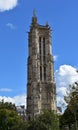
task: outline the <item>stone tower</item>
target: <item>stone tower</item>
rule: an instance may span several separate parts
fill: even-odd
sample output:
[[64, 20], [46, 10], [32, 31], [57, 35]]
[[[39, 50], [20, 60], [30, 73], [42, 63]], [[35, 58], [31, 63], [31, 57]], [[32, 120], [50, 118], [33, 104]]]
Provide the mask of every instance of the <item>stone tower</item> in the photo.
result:
[[32, 21], [30, 28], [30, 32], [28, 34], [28, 46], [29, 50], [28, 59], [28, 75], [27, 92], [27, 113], [28, 117], [33, 118], [34, 118], [35, 115], [41, 113], [44, 109], [56, 111], [56, 86], [54, 78], [54, 62], [52, 52], [52, 47], [51, 34], [51, 30], [47, 22], [45, 26], [38, 24], [36, 14], [34, 10]]

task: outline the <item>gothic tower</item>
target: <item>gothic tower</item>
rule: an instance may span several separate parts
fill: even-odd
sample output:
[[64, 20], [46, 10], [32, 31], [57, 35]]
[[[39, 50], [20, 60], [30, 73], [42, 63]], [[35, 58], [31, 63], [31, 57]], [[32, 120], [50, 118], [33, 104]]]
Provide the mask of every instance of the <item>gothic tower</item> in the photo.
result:
[[51, 30], [48, 24], [48, 22], [45, 26], [38, 24], [37, 19], [35, 11], [33, 14], [32, 21], [30, 28], [30, 32], [28, 34], [28, 46], [29, 50], [28, 59], [28, 75], [27, 92], [27, 114], [30, 118], [34, 118], [35, 115], [41, 113], [44, 109], [56, 111], [56, 87], [54, 77], [54, 62], [52, 52], [52, 48], [51, 34]]

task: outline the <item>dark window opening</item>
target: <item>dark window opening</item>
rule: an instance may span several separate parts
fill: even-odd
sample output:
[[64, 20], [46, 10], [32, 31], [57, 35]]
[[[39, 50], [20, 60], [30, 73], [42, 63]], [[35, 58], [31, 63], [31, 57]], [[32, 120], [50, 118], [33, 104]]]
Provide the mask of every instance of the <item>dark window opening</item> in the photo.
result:
[[40, 60], [41, 62], [41, 37], [39, 37], [39, 48]]
[[45, 55], [45, 43], [43, 43], [43, 55]]
[[43, 43], [45, 43], [45, 37], [43, 37]]
[[45, 38], [43, 38], [43, 58], [45, 62]]
[[42, 67], [40, 65], [40, 80], [42, 80]]
[[41, 37], [39, 37], [39, 43], [41, 43]]
[[46, 67], [44, 67], [44, 80], [46, 80]]
[[41, 43], [39, 43], [39, 52], [41, 56]]

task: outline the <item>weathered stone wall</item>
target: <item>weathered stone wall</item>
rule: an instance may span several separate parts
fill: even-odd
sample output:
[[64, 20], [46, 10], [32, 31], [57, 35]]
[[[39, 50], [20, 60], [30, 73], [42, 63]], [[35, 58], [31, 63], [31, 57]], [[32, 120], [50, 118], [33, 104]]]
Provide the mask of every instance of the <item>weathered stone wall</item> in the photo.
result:
[[[44, 26], [38, 24], [37, 22], [37, 18], [35, 15], [32, 19], [32, 21], [28, 38], [28, 46], [29, 50], [28, 61], [28, 76], [27, 93], [27, 112], [31, 117], [32, 119], [35, 115], [36, 114], [40, 113], [45, 109], [52, 110], [56, 111], [56, 87], [54, 79], [54, 61], [53, 59], [51, 47], [52, 47], [51, 38], [51, 34], [50, 27], [48, 25]], [[39, 40], [40, 37], [40, 42]]]

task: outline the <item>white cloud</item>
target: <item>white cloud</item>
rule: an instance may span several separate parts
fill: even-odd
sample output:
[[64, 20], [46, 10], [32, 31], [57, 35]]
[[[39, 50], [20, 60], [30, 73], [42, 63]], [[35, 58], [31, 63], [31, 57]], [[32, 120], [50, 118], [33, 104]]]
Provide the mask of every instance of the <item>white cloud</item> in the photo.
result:
[[0, 0], [0, 12], [6, 11], [12, 9], [17, 6], [18, 2], [18, 0]]
[[26, 94], [21, 95], [15, 96], [14, 95], [13, 99], [15, 103], [17, 106], [24, 105], [26, 106]]
[[56, 61], [57, 61], [58, 56], [56, 55], [53, 56], [55, 62]]
[[26, 95], [24, 93], [23, 95], [19, 95], [12, 97], [0, 96], [0, 100], [1, 102], [3, 98], [4, 100], [4, 102], [11, 102], [15, 104], [16, 106], [25, 105], [26, 107]]
[[57, 89], [57, 94], [60, 93], [58, 94], [63, 96], [66, 95], [66, 91], [67, 91], [66, 87], [61, 87]]
[[0, 92], [11, 92], [12, 90], [13, 89], [5, 88], [0, 88]]
[[67, 106], [67, 104], [64, 99], [60, 96], [58, 96], [57, 99], [57, 106], [61, 107], [62, 109], [62, 114], [64, 112]]
[[78, 81], [78, 73], [76, 72], [77, 68], [74, 67], [69, 65], [61, 65], [58, 70], [56, 70], [55, 74], [56, 80], [57, 94], [57, 104], [60, 104], [61, 103], [66, 105], [64, 100], [64, 96], [66, 95], [67, 88], [68, 88], [70, 84], [72, 84], [77, 81]]
[[16, 28], [12, 23], [7, 23], [6, 26], [13, 30]]
[[61, 65], [57, 71], [56, 69], [55, 77], [56, 75], [56, 79], [57, 87], [68, 87], [70, 83], [71, 84], [72, 84], [76, 81], [78, 81], [78, 73], [75, 71], [78, 69], [69, 65]]
[[64, 100], [64, 99], [59, 96], [57, 98], [57, 105], [59, 102], [60, 106], [62, 106], [63, 107], [67, 105], [67, 104]]

